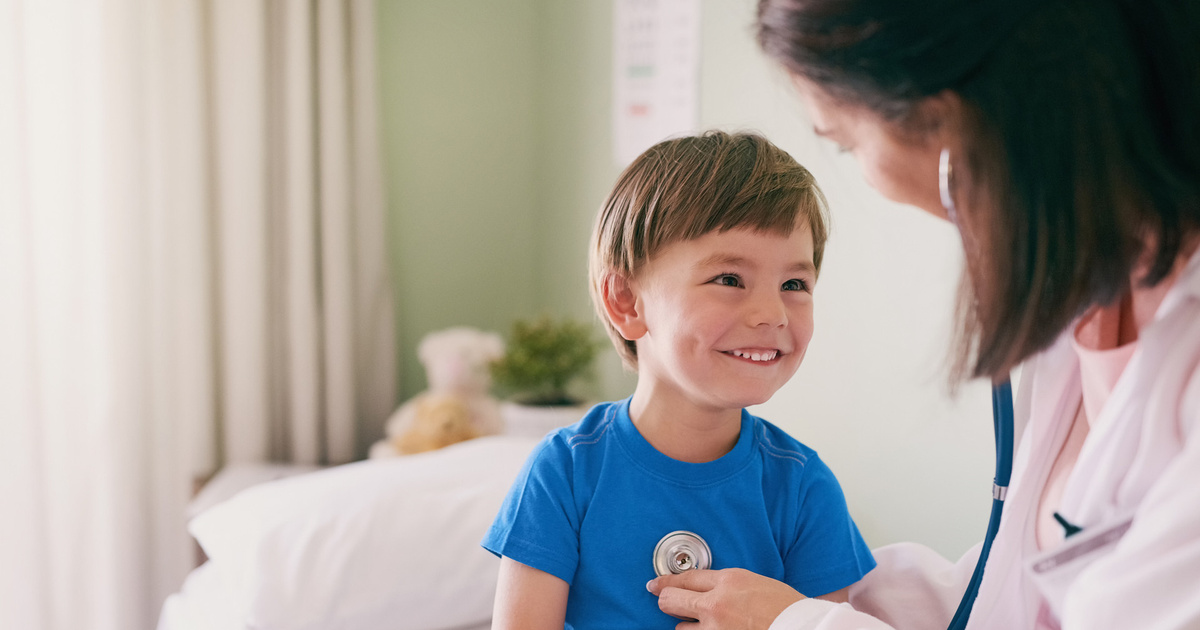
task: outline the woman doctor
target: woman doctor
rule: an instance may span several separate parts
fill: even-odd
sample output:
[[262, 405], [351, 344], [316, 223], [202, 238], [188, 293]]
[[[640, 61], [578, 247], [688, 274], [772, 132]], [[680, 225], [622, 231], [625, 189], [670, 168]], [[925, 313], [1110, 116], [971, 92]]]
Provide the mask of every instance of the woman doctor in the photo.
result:
[[[1200, 629], [1200, 253], [1200, 0], [759, 0], [758, 42], [794, 79], [817, 132], [856, 156], [868, 182], [886, 196], [955, 222], [967, 260], [960, 307], [962, 375], [1002, 379], [1020, 363], [1023, 367], [1016, 402], [1017, 431], [1022, 433], [1005, 509], [967, 628], [1005, 630]], [[649, 586], [665, 612], [694, 619], [679, 628], [866, 629], [942, 629], [951, 619], [979, 554], [978, 547], [954, 565], [920, 545], [900, 544], [876, 550], [879, 567], [851, 589], [850, 605], [807, 599], [784, 585], [741, 570], [695, 571], [656, 579]]]

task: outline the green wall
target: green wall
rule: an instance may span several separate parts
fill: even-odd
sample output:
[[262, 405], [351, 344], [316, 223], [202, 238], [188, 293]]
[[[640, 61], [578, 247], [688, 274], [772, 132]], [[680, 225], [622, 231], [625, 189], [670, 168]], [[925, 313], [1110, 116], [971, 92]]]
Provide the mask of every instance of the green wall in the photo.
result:
[[427, 332], [455, 325], [467, 325], [504, 332], [513, 318], [532, 314], [538, 307], [540, 227], [538, 221], [537, 167], [537, 25], [535, 0], [379, 0], [377, 12], [381, 103], [390, 236], [400, 358], [400, 394], [405, 399], [425, 387], [424, 373], [415, 356], [416, 345]]
[[[415, 356], [415, 347], [423, 335], [446, 326], [465, 325], [506, 333], [513, 319], [545, 313], [594, 321], [586, 285], [586, 248], [592, 218], [618, 171], [611, 157], [609, 123], [612, 7], [608, 2], [564, 2], [553, 0], [379, 0], [377, 13], [382, 121], [393, 277], [397, 299], [397, 324], [401, 370], [399, 388], [403, 400], [426, 387], [423, 370]], [[633, 382], [611, 352], [602, 357], [591, 396], [626, 396]]]
[[593, 219], [620, 170], [612, 155], [611, 113], [612, 7], [610, 2], [564, 2], [560, 0], [543, 0], [539, 13], [539, 158], [539, 207], [540, 211], [538, 307], [546, 312], [567, 314], [595, 322], [598, 338], [606, 341], [606, 350], [600, 357], [592, 394], [596, 399], [614, 399], [630, 395], [636, 382], [632, 375], [624, 371], [593, 311], [587, 285], [587, 250]]

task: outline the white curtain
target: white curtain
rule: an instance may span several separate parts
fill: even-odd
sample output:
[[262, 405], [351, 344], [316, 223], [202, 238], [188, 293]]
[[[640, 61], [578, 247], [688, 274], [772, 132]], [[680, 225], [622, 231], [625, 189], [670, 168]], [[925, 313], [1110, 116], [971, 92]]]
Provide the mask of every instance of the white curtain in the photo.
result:
[[154, 627], [161, 601], [178, 586], [193, 559], [183, 514], [195, 478], [232, 461], [345, 462], [361, 455], [395, 402], [394, 327], [388, 277], [375, 93], [373, 0], [0, 0], [0, 628], [130, 630]]

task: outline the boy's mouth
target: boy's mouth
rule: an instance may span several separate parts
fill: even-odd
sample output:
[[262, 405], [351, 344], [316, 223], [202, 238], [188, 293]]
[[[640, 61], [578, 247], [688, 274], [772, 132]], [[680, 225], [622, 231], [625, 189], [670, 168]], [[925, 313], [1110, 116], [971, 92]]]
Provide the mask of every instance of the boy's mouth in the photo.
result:
[[777, 350], [762, 350], [737, 349], [726, 351], [726, 354], [756, 362], [769, 362], [774, 360], [779, 357], [781, 353]]

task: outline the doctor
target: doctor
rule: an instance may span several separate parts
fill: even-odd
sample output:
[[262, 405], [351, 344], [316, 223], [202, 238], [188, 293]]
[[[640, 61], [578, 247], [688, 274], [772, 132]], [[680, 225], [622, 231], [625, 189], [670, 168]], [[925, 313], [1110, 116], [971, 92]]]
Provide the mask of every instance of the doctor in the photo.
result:
[[[955, 222], [967, 255], [960, 337], [961, 375], [996, 379], [1023, 365], [1016, 402], [1019, 445], [1006, 507], [967, 628], [1005, 630], [1200, 629], [1200, 252], [1200, 1], [1188, 0], [759, 0], [758, 39], [764, 50], [791, 73], [817, 132], [856, 156], [868, 182], [886, 196]], [[657, 579], [649, 585], [665, 612], [699, 620], [679, 628], [886, 629], [940, 630], [948, 624], [974, 566], [978, 547], [954, 565], [918, 544], [899, 544], [875, 550], [879, 567], [851, 590], [849, 605], [809, 599], [777, 582], [740, 570], [698, 571]]]

